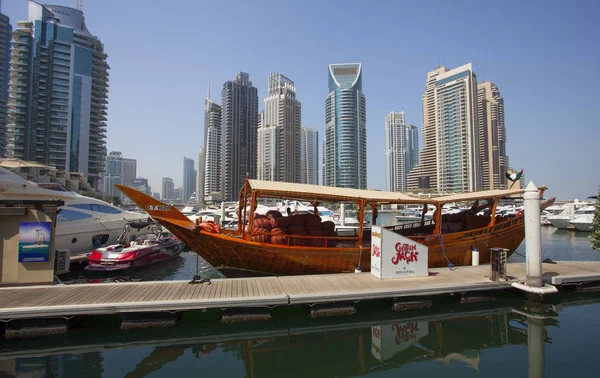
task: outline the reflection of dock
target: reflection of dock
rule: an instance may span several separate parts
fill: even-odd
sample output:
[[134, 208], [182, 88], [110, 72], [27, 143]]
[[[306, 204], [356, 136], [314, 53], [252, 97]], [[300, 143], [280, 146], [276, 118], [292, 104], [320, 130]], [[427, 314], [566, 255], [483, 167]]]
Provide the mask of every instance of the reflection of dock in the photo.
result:
[[[128, 355], [129, 350], [148, 348], [145, 354], [133, 353], [139, 361], [127, 376], [140, 377], [173, 363], [186, 354], [209, 354], [214, 350], [224, 353], [230, 353], [242, 360], [247, 376], [280, 376], [287, 372], [294, 372], [296, 376], [354, 376], [391, 370], [406, 364], [427, 361], [456, 362], [477, 370], [486, 355], [483, 351], [513, 345], [532, 347], [528, 338], [528, 314], [520, 314], [528, 311], [517, 298], [508, 297], [477, 306], [474, 312], [471, 307], [455, 303], [430, 309], [426, 313], [379, 311], [359, 313], [352, 317], [315, 320], [291, 318], [248, 324], [210, 324], [194, 319], [185, 320], [176, 328], [121, 332], [115, 327], [78, 329], [65, 335], [50, 336], [42, 339], [19, 339], [6, 344], [0, 352], [0, 370], [16, 361], [44, 364], [46, 369], [65, 363], [64, 356], [82, 355], [97, 356], [95, 368], [86, 364], [87, 374], [98, 371], [114, 362], [108, 357], [100, 358], [101, 352], [110, 349], [118, 349]], [[424, 332], [400, 348], [387, 344], [381, 345], [385, 357], [373, 354], [372, 347], [376, 340], [375, 329], [394, 331], [399, 325], [416, 323]], [[598, 296], [569, 294], [556, 296], [565, 307], [598, 302]], [[541, 327], [541, 347], [550, 340], [545, 330], [554, 323], [543, 323]], [[73, 371], [82, 367], [69, 366], [66, 371]]]
[[[489, 280], [490, 266], [464, 267], [453, 270], [446, 268], [430, 269], [430, 276], [390, 280], [379, 280], [368, 273], [226, 279], [212, 280], [211, 284], [190, 284], [186, 281], [173, 281], [45, 286], [10, 288], [0, 288], [0, 301], [4, 304], [0, 310], [0, 319], [10, 320], [30, 318], [44, 318], [83, 315], [156, 312], [214, 308], [237, 308], [281, 306], [392, 298], [425, 296], [442, 294], [500, 290], [509, 289], [513, 282], [525, 280], [525, 265], [521, 263], [508, 264], [507, 273], [515, 280], [495, 282]], [[600, 262], [560, 262], [556, 264], [545, 264], [544, 280], [549, 283], [560, 284], [600, 281]]]

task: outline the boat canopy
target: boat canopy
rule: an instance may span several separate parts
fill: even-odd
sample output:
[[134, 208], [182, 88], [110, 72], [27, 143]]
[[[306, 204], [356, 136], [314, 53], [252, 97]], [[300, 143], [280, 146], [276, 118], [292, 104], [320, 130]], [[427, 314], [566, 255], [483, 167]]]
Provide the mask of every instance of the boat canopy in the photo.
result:
[[332, 187], [315, 185], [247, 179], [246, 188], [248, 193], [255, 192], [259, 197], [285, 198], [314, 201], [315, 200], [335, 202], [354, 202], [363, 200], [367, 203], [374, 204], [440, 204], [481, 199], [501, 198], [523, 194], [525, 189], [496, 190], [481, 191], [428, 198], [420, 198], [407, 193]]
[[464, 193], [454, 194], [443, 196], [435, 197], [431, 198], [432, 202], [430, 203], [439, 204], [443, 204], [447, 203], [456, 202], [470, 201], [480, 199], [490, 199], [494, 198], [496, 199], [521, 195], [525, 192], [525, 189], [511, 189], [507, 190], [493, 190], [479, 191]]
[[393, 202], [402, 203], [413, 203], [418, 204], [423, 203], [423, 199], [414, 196], [399, 192], [386, 192], [382, 191], [332, 187], [316, 185], [269, 181], [248, 179], [247, 183], [249, 191], [255, 192], [261, 197], [284, 198], [307, 200], [311, 201], [316, 200], [335, 202], [355, 202], [360, 200], [364, 200], [369, 203], [389, 203]]

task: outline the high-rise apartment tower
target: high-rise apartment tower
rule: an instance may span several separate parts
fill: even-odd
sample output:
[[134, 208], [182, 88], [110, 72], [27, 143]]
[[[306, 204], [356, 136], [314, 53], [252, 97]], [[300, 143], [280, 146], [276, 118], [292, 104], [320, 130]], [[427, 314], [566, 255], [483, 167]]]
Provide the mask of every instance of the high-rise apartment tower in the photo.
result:
[[253, 86], [247, 73], [239, 72], [233, 80], [224, 83], [222, 91], [221, 165], [221, 198], [226, 201], [233, 201], [238, 199], [239, 192], [243, 185], [246, 175], [250, 178], [257, 178], [257, 134], [258, 112], [258, 95], [257, 88]]
[[324, 171], [324, 185], [329, 186], [364, 189], [367, 187], [366, 127], [366, 99], [362, 90], [362, 67], [360, 63], [350, 64], [329, 64], [329, 93], [325, 102], [325, 119], [326, 123], [324, 156], [325, 160]]
[[17, 158], [55, 166], [58, 170], [82, 172], [92, 179], [96, 179], [105, 168], [106, 150], [106, 131], [108, 92], [108, 66], [102, 42], [87, 30], [82, 10], [56, 5], [44, 5], [29, 0], [29, 21], [18, 21], [11, 44], [11, 67], [10, 71], [8, 139], [7, 148], [10, 154]]

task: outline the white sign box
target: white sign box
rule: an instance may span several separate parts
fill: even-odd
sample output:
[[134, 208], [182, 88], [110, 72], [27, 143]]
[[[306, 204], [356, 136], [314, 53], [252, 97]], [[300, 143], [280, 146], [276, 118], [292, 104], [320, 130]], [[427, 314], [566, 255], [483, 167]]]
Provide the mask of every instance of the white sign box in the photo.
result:
[[414, 322], [396, 323], [379, 326], [371, 326], [372, 340], [372, 354], [377, 360], [382, 361], [389, 359], [416, 343], [424, 337], [428, 335], [429, 322], [424, 322], [412, 321]]
[[424, 245], [417, 243], [410, 239], [379, 226], [373, 225], [371, 229], [372, 234], [371, 251], [371, 274], [380, 279], [387, 279], [409, 277], [419, 277], [428, 276], [428, 248]]

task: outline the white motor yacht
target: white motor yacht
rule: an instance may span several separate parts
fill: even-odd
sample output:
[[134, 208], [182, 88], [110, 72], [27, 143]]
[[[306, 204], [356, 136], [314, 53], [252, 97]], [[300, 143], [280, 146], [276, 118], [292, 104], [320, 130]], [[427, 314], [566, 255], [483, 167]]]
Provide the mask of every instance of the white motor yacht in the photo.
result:
[[582, 202], [575, 200], [574, 202], [570, 202], [563, 204], [563, 210], [559, 214], [546, 216], [546, 219], [555, 227], [559, 229], [569, 229], [574, 227], [571, 224], [576, 211], [584, 207], [590, 203], [586, 202]]
[[592, 231], [592, 223], [594, 218], [595, 212], [595, 206], [586, 206], [575, 211], [573, 218], [570, 222], [571, 226], [580, 231], [585, 231], [589, 232]]
[[60, 184], [37, 184], [26, 180], [20, 176], [6, 169], [0, 167], [0, 201], [46, 200], [63, 200], [65, 205], [58, 207], [56, 223], [55, 242], [55, 249], [67, 249], [71, 251], [71, 256], [90, 252], [96, 248], [117, 243], [118, 238], [127, 222], [141, 225], [140, 229], [131, 231], [145, 232], [147, 215], [123, 210], [113, 205], [98, 199], [84, 196], [69, 190]]

